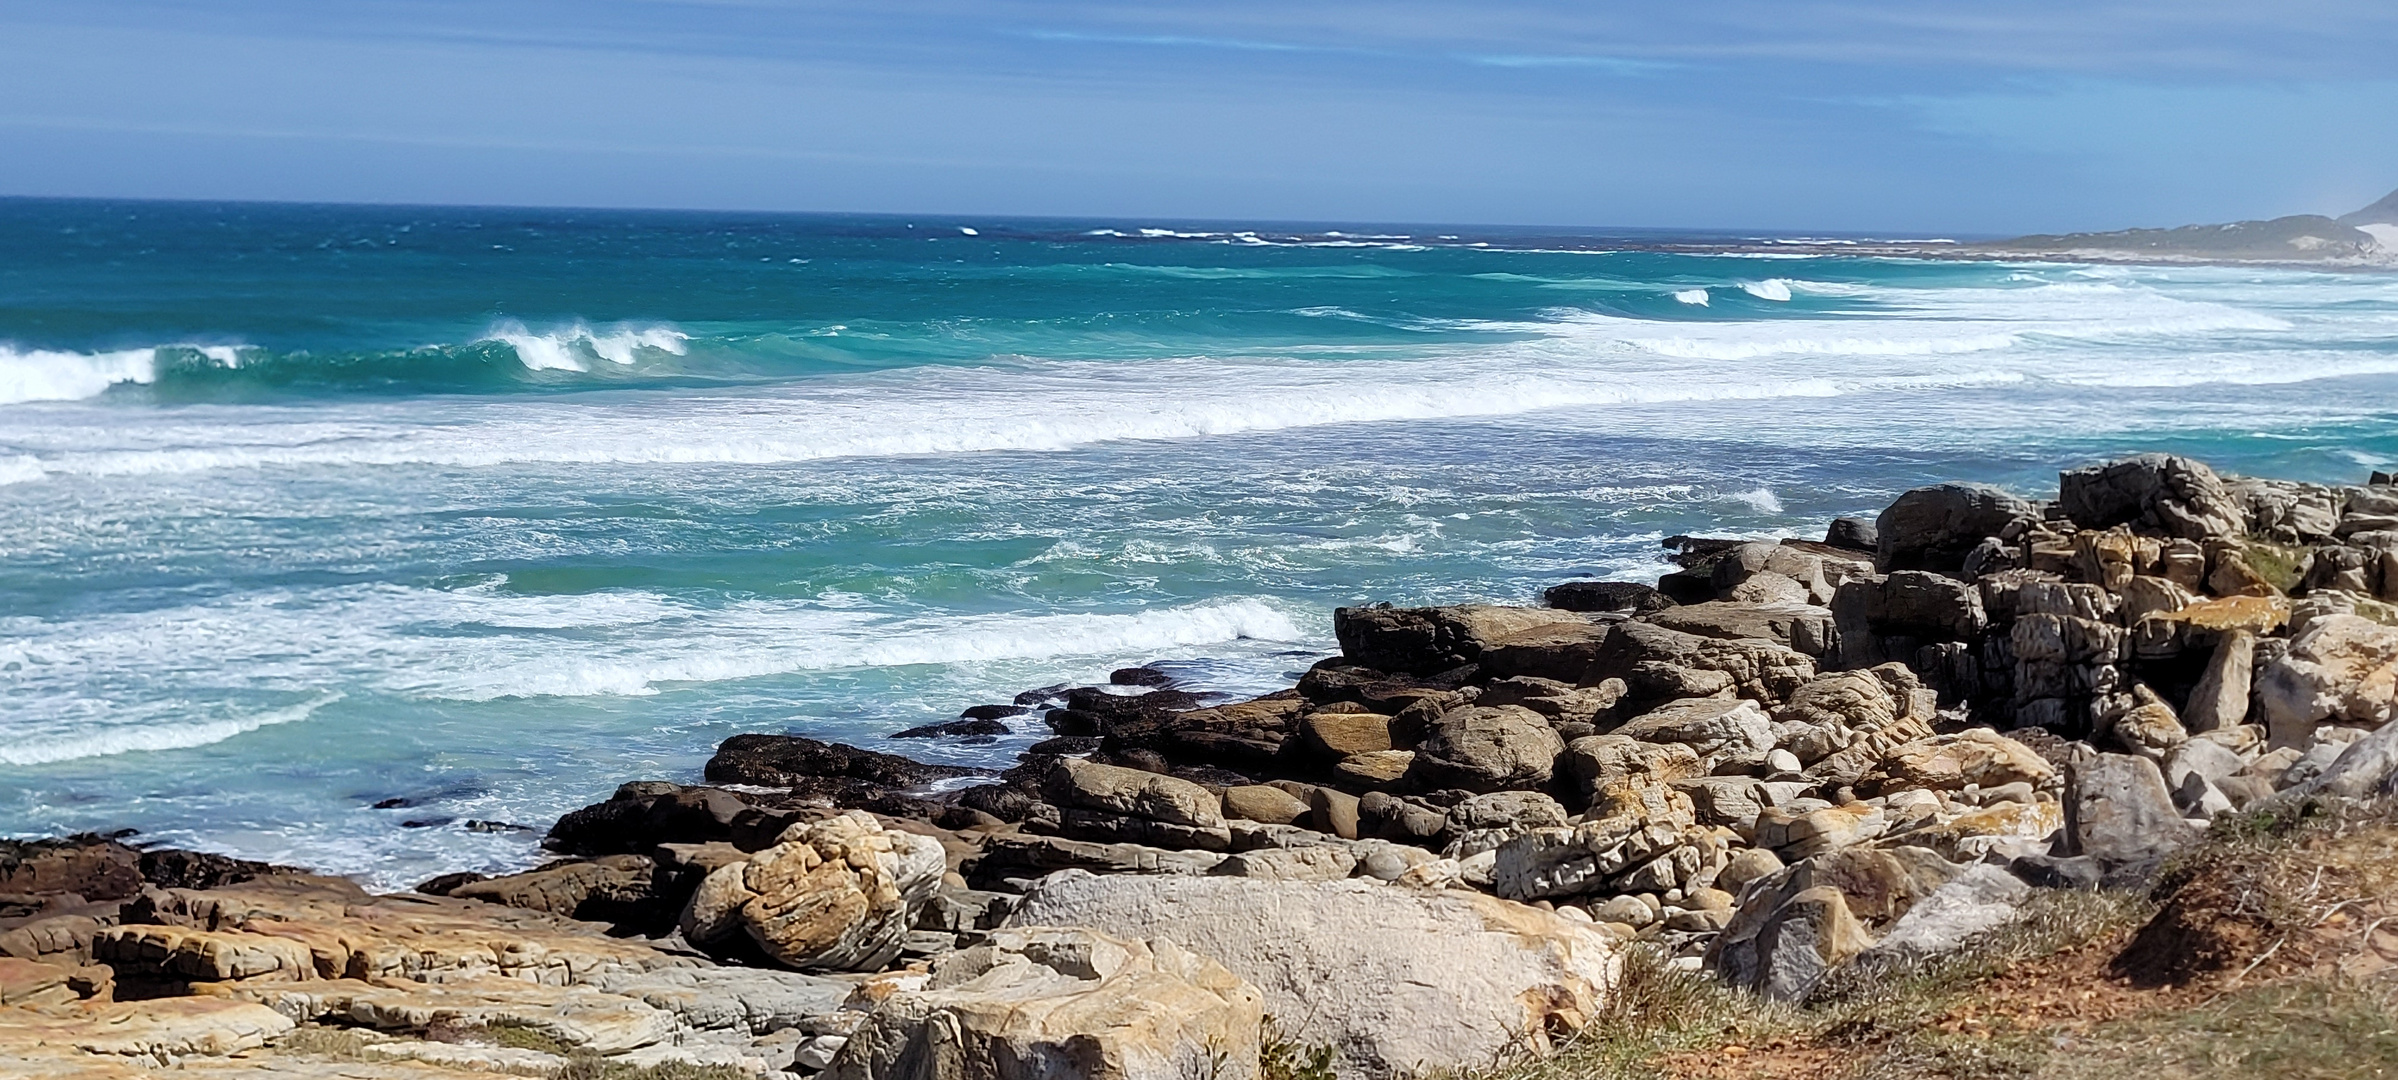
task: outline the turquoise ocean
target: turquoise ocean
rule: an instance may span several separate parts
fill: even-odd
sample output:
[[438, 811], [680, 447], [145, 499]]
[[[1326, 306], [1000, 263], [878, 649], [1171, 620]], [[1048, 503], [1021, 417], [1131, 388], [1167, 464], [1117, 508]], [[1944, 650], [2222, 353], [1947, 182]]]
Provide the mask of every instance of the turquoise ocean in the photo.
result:
[[949, 762], [1003, 764], [1043, 730], [977, 745], [886, 738], [972, 705], [1157, 660], [1199, 689], [1269, 690], [1330, 649], [1330, 609], [1357, 602], [1526, 601], [1572, 576], [1653, 577], [1667, 535], [1817, 535], [1833, 515], [1874, 512], [1905, 487], [1958, 478], [2050, 491], [2058, 468], [2138, 449], [2187, 452], [2234, 471], [2349, 483], [2398, 461], [2398, 276], [2244, 268], [2103, 266], [1850, 257], [1836, 241], [1789, 242], [1765, 254], [1655, 253], [1660, 235], [1553, 230], [0, 200], [0, 835], [138, 828], [142, 838], [355, 874], [393, 888], [448, 870], [512, 870], [538, 860], [535, 829], [637, 777], [692, 781], [717, 741], [740, 731], [789, 731]]

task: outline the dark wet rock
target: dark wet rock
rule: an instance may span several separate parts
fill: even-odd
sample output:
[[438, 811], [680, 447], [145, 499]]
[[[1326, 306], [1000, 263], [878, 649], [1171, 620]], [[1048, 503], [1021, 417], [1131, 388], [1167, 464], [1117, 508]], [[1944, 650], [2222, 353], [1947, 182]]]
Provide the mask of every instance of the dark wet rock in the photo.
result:
[[134, 895], [144, 884], [138, 852], [115, 840], [87, 834], [70, 838], [26, 841], [0, 840], [0, 893], [38, 896], [71, 892], [93, 901], [122, 899]]
[[585, 921], [609, 923], [625, 931], [661, 931], [671, 924], [697, 881], [679, 882], [670, 875], [661, 875], [655, 860], [643, 855], [611, 855], [592, 859], [553, 863], [532, 871], [453, 885], [447, 896], [537, 911]]
[[705, 766], [704, 775], [712, 782], [783, 788], [828, 805], [873, 809], [869, 804], [879, 796], [920, 792], [940, 781], [991, 775], [987, 770], [927, 764], [903, 757], [790, 735], [744, 734], [727, 739]]
[[272, 875], [304, 872], [294, 868], [206, 853], [172, 849], [155, 849], [142, 852], [139, 858], [139, 867], [145, 881], [160, 888], [211, 889], [245, 882]]
[[1098, 749], [1104, 740], [1098, 736], [1078, 735], [1065, 735], [1037, 742], [1027, 750], [1027, 754], [1050, 756], [1071, 756], [1088, 754]]
[[1393, 674], [1335, 657], [1319, 662], [1302, 675], [1295, 690], [1302, 699], [1319, 704], [1353, 703], [1374, 711], [1394, 714], [1416, 700], [1450, 692], [1481, 675], [1478, 665], [1468, 665], [1423, 677]]
[[889, 738], [935, 738], [939, 737], [988, 738], [1010, 734], [1011, 730], [1006, 724], [997, 720], [981, 719], [962, 719], [953, 721], [924, 725], [894, 733]]
[[1003, 822], [1022, 821], [1039, 799], [1037, 793], [1025, 784], [1009, 782], [996, 784], [978, 785], [961, 789], [956, 796], [956, 805], [984, 814]]
[[969, 707], [961, 712], [960, 717], [965, 720], [1000, 720], [1029, 713], [1031, 709], [1024, 705], [997, 705], [987, 704]]
[[1731, 538], [1713, 538], [1677, 535], [1664, 540], [1662, 545], [1675, 550], [1674, 561], [1686, 569], [1706, 571], [1710, 569], [1715, 561], [1749, 541]]
[[659, 781], [625, 783], [608, 800], [567, 813], [553, 826], [543, 845], [568, 854], [597, 855], [646, 852], [657, 844], [670, 842], [701, 843], [731, 839], [735, 821], [754, 807], [739, 795], [716, 788], [687, 788]]
[[1109, 681], [1111, 685], [1157, 688], [1170, 687], [1174, 681], [1170, 675], [1154, 668], [1144, 666], [1118, 669], [1110, 673]]
[[1605, 581], [1573, 581], [1550, 587], [1543, 594], [1543, 601], [1548, 607], [1569, 611], [1589, 613], [1623, 612], [1636, 614], [1660, 610], [1673, 606], [1674, 601], [1653, 587], [1641, 583]]
[[411, 797], [391, 797], [376, 801], [371, 805], [371, 809], [380, 810], [411, 808], [417, 805], [417, 800]]
[[421, 894], [436, 896], [446, 896], [461, 886], [487, 880], [487, 876], [479, 873], [471, 872], [455, 872], [434, 877], [416, 885], [414, 891]]
[[1488, 643], [1543, 625], [1582, 620], [1577, 613], [1547, 609], [1478, 605], [1461, 605], [1449, 607], [1399, 608], [1384, 606], [1339, 608], [1335, 612], [1335, 631], [1346, 662], [1398, 675], [1431, 676], [1473, 663]]
[[1016, 706], [1034, 707], [1055, 699], [1061, 696], [1070, 688], [1070, 684], [1061, 683], [1020, 693], [1012, 700]]
[[1045, 713], [1045, 721], [1059, 735], [1107, 735], [1119, 726], [1158, 719], [1170, 713], [1198, 708], [1203, 702], [1199, 696], [1176, 690], [1164, 689], [1135, 694], [1113, 693], [1098, 688], [1084, 687], [1065, 692], [1062, 706]]
[[1833, 547], [1872, 554], [1876, 550], [1878, 543], [1878, 530], [1873, 522], [1854, 517], [1842, 517], [1834, 520], [1828, 527], [1824, 543]]
[[[1173, 772], [1188, 768], [1209, 768], [1244, 774], [1277, 769], [1287, 747], [1296, 751], [1299, 713], [1305, 703], [1297, 693], [1285, 692], [1256, 699], [1207, 708], [1151, 713], [1112, 723], [1097, 753], [1150, 771]], [[1162, 694], [1180, 694], [1176, 691], [1158, 691]]]

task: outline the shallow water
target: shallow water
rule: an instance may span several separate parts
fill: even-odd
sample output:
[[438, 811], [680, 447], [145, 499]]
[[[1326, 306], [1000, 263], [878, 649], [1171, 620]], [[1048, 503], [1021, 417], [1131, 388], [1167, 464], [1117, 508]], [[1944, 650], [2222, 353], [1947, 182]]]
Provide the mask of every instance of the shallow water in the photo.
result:
[[1331, 606], [1362, 601], [1522, 600], [1571, 575], [1654, 576], [1660, 538], [1682, 532], [1817, 535], [1831, 515], [1873, 512], [1906, 486], [1957, 478], [2052, 490], [2056, 469], [2135, 449], [2186, 451], [2231, 470], [2347, 483], [2398, 460], [2398, 277], [2283, 271], [1646, 254], [1586, 233], [1203, 228], [1106, 223], [0, 200], [0, 833], [135, 827], [157, 839], [407, 883], [450, 869], [513, 869], [537, 857], [537, 833], [472, 831], [476, 819], [538, 826], [632, 778], [692, 779], [717, 740], [740, 731], [792, 731], [952, 761], [1002, 762], [1041, 731], [978, 747], [882, 738], [1016, 692], [1162, 658], [1212, 689], [1266, 690], [1329, 649]]

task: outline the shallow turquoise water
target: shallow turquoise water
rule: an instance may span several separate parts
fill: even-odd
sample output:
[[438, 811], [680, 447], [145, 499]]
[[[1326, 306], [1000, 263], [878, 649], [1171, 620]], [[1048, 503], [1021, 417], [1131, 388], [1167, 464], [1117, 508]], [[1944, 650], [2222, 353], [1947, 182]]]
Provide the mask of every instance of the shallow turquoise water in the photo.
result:
[[165, 840], [408, 882], [445, 870], [514, 868], [537, 856], [533, 834], [469, 832], [473, 818], [540, 825], [634, 777], [692, 778], [717, 740], [740, 730], [790, 730], [966, 762], [1002, 759], [1040, 732], [982, 747], [882, 742], [888, 732], [1136, 661], [1175, 660], [1210, 687], [1261, 690], [1322, 655], [1334, 604], [1522, 598], [1574, 574], [1653, 576], [1658, 539], [1680, 532], [1816, 534], [1833, 514], [1874, 511], [1905, 486], [1958, 477], [2042, 490], [2060, 467], [2138, 448], [2188, 451], [2235, 470], [2345, 482], [2398, 460], [2398, 278], [2274, 271], [1647, 254], [1590, 234], [913, 219], [15, 201], [0, 204], [0, 833], [131, 827]]

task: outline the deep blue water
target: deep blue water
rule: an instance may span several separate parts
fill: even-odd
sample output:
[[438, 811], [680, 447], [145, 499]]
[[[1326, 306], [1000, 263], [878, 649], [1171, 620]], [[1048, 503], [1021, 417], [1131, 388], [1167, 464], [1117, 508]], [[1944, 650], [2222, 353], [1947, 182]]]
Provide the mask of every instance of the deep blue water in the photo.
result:
[[0, 200], [0, 833], [134, 827], [160, 839], [408, 883], [439, 871], [522, 866], [537, 835], [467, 831], [471, 818], [541, 825], [633, 778], [691, 779], [717, 740], [741, 730], [791, 730], [964, 762], [1004, 759], [1041, 732], [982, 747], [885, 742], [882, 735], [1022, 690], [1161, 659], [1218, 689], [1264, 689], [1329, 648], [1329, 608], [1357, 601], [1521, 600], [1569, 575], [1654, 576], [1658, 539], [1680, 532], [1816, 535], [1831, 515], [1874, 511], [1906, 486], [1955, 478], [2052, 489], [2056, 469], [2133, 449], [2188, 451], [2230, 470], [2346, 482], [2398, 460], [2398, 278], [2272, 270], [2132, 267], [1641, 253], [1587, 232]]

